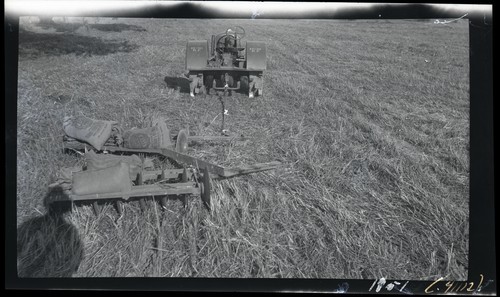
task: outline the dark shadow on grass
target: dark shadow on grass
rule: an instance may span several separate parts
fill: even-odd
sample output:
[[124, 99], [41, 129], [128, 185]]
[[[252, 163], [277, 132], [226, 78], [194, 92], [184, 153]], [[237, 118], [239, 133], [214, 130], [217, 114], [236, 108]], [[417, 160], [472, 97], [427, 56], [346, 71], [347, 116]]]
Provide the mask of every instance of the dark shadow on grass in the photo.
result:
[[38, 27], [45, 29], [54, 29], [58, 32], [65, 33], [71, 33], [77, 30], [81, 27], [85, 27], [88, 29], [93, 29], [105, 32], [113, 32], [132, 31], [143, 32], [147, 30], [142, 27], [135, 25], [130, 25], [121, 23], [113, 24], [93, 24], [75, 23], [65, 22], [61, 23], [48, 20], [38, 23]]
[[47, 21], [43, 22], [40, 22], [37, 26], [43, 29], [55, 29], [57, 33], [58, 32], [68, 33], [76, 31], [79, 28], [84, 25], [77, 23], [58, 23], [51, 21]]
[[115, 32], [130, 31], [143, 32], [147, 31], [147, 30], [139, 26], [120, 23], [116, 24], [93, 24], [89, 25], [90, 28], [106, 32]]
[[166, 76], [164, 79], [165, 83], [166, 83], [168, 88], [175, 89], [182, 93], [189, 93], [190, 91], [190, 87], [188, 78], [184, 77], [174, 77]]
[[119, 52], [131, 52], [139, 48], [137, 44], [132, 44], [127, 41], [109, 40], [105, 40], [96, 37], [84, 36], [68, 33], [69, 34], [51, 33], [37, 33], [21, 29], [19, 31], [19, 58], [37, 58], [41, 56], [57, 56], [71, 54], [88, 56], [97, 55], [106, 55]]
[[27, 220], [17, 230], [17, 267], [18, 277], [71, 277], [77, 270], [83, 257], [83, 245], [81, 241], [79, 233], [75, 227], [64, 219], [63, 214], [70, 210], [71, 206], [69, 202], [69, 198], [63, 192], [61, 188], [53, 188], [46, 196], [44, 200], [45, 207], [48, 211], [45, 215]]

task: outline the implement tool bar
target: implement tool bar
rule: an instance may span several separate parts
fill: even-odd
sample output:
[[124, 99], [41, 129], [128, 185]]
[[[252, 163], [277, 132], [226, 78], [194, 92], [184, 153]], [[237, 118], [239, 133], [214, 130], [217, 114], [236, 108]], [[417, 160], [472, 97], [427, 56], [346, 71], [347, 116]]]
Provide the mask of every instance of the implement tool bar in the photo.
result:
[[100, 199], [107, 199], [120, 198], [126, 200], [137, 197], [150, 197], [159, 196], [176, 195], [189, 194], [200, 195], [200, 188], [196, 187], [196, 184], [192, 183], [176, 183], [174, 184], [151, 185], [133, 186], [130, 191], [122, 192], [118, 192], [97, 194], [79, 195], [73, 194], [69, 194], [69, 198], [73, 201], [93, 200]]
[[[202, 160], [176, 151], [172, 149], [165, 148], [157, 149], [133, 149], [111, 146], [103, 146], [101, 150], [103, 151], [118, 152], [141, 153], [148, 153], [159, 154], [176, 161], [182, 163], [201, 169], [207, 168], [210, 173], [215, 174], [214, 178], [227, 178], [274, 169], [281, 165], [281, 162], [275, 161], [274, 162], [262, 163], [234, 168], [227, 168], [214, 164]], [[72, 144], [67, 147], [74, 147]]]

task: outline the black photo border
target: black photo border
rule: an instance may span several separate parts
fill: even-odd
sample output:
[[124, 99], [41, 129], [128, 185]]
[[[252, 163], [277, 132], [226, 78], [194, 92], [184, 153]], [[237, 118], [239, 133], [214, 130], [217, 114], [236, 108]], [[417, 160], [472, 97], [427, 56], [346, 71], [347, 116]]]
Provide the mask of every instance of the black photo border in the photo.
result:
[[[333, 293], [348, 284], [348, 293], [377, 293], [370, 289], [376, 280], [306, 279], [242, 279], [196, 278], [83, 278], [53, 279], [49, 278], [27, 279], [16, 278], [16, 202], [17, 96], [18, 28], [20, 15], [6, 11], [4, 22], [5, 135], [5, 289], [28, 290], [54, 289], [59, 290], [109, 290], [202, 292], [286, 292], [295, 293], [310, 292]], [[472, 291], [460, 291], [459, 294], [477, 294], [496, 295], [496, 252], [494, 196], [493, 83], [493, 74], [492, 11], [486, 13], [473, 7], [468, 11], [470, 47], [470, 216], [468, 280], [456, 283], [469, 289], [469, 283], [473, 282]], [[349, 8], [333, 12], [328, 10], [312, 13], [304, 12], [299, 14], [278, 12], [266, 14], [264, 18], [354, 19], [454, 19], [462, 16], [464, 11], [459, 8], [455, 10], [443, 10], [436, 6], [425, 4], [373, 4], [371, 8], [359, 7], [354, 3]], [[80, 16], [151, 18], [251, 18], [248, 11], [229, 12], [207, 9], [202, 2], [174, 2], [167, 6], [158, 5], [148, 0], [141, 8], [132, 10], [121, 9], [111, 12], [98, 11]], [[439, 294], [446, 290], [445, 281], [438, 279], [434, 281], [408, 281], [402, 293], [395, 289], [391, 291], [381, 290], [380, 293]], [[477, 286], [482, 279], [482, 286], [479, 293]], [[404, 284], [407, 280], [396, 280]], [[389, 279], [387, 283], [395, 280]]]

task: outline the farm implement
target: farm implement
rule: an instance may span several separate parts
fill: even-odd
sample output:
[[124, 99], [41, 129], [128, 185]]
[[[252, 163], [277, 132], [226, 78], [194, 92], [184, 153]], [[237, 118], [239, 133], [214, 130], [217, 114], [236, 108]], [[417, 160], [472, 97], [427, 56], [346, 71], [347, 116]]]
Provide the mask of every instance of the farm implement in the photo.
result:
[[263, 96], [263, 72], [266, 68], [266, 43], [259, 41], [247, 41], [243, 46], [242, 39], [245, 35], [245, 30], [239, 26], [227, 29], [224, 33], [212, 35], [211, 40], [193, 40], [187, 42], [186, 53], [186, 66], [187, 76], [190, 82], [190, 96], [194, 97], [197, 94], [206, 94], [215, 91], [224, 92], [224, 94], [237, 90], [246, 91], [251, 99], [256, 95]]
[[[158, 200], [161, 206], [165, 209], [168, 198], [180, 198], [185, 204], [189, 196], [199, 196], [206, 207], [210, 209], [211, 205], [210, 192], [210, 179], [226, 179], [248, 174], [270, 170], [277, 168], [282, 163], [278, 162], [259, 163], [247, 166], [228, 168], [186, 154], [188, 144], [191, 140], [198, 141], [226, 141], [231, 137], [217, 136], [210, 136], [205, 138], [201, 136], [189, 137], [187, 131], [181, 129], [175, 138], [175, 143], [169, 140], [167, 145], [161, 147], [129, 148], [135, 143], [132, 138], [127, 141], [122, 141], [123, 137], [112, 136], [98, 149], [86, 142], [67, 135], [63, 139], [64, 150], [75, 151], [85, 156], [86, 162], [86, 171], [82, 167], [71, 172], [66, 178], [66, 187], [65, 192], [71, 202], [91, 202], [96, 213], [100, 212], [100, 202], [113, 202], [119, 215], [123, 212], [123, 202], [138, 201], [141, 209], [146, 210], [146, 199]], [[155, 168], [152, 158], [148, 160], [145, 156], [158, 157], [162, 159], [169, 159], [178, 168]], [[139, 138], [143, 144], [148, 142], [143, 133]], [[166, 135], [171, 136], [168, 131]]]

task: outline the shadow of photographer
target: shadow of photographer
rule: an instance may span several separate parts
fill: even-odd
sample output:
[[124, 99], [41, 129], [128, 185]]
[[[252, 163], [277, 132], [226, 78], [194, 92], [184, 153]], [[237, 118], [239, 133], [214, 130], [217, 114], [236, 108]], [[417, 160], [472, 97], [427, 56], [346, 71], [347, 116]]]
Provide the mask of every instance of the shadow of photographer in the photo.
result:
[[69, 223], [64, 219], [63, 214], [71, 209], [68, 197], [59, 186], [51, 189], [44, 199], [44, 206], [48, 210], [45, 215], [27, 220], [17, 229], [17, 269], [18, 277], [71, 277], [77, 270], [83, 257], [83, 245], [76, 227]]

